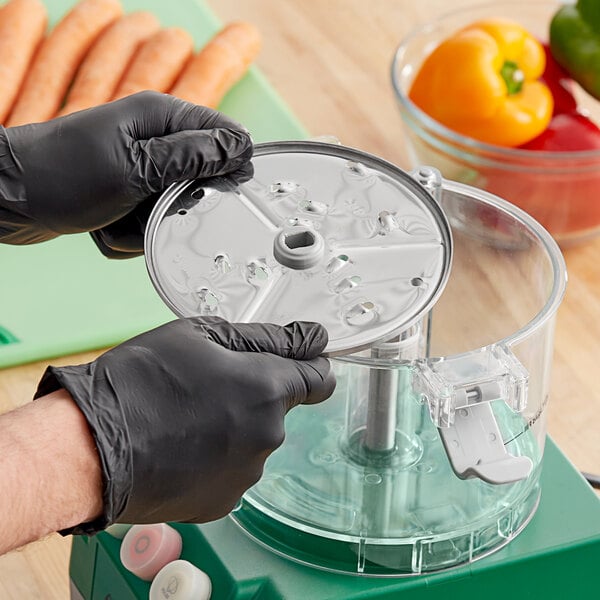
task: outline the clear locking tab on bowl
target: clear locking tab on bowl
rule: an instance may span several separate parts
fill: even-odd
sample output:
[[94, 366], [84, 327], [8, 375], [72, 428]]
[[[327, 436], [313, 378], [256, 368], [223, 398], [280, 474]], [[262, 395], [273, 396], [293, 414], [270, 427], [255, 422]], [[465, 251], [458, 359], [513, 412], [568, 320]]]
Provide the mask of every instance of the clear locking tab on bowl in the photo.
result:
[[430, 166], [422, 165], [410, 172], [411, 176], [429, 192], [433, 196], [435, 200], [439, 202], [441, 198], [443, 178], [439, 170], [436, 168]]
[[488, 482], [497, 484], [513, 482], [526, 478], [532, 470], [532, 461], [527, 457], [515, 457], [506, 451], [499, 428], [490, 405], [492, 401], [501, 400], [516, 412], [522, 412], [527, 405], [528, 373], [511, 351], [505, 345], [492, 345], [471, 353], [446, 359], [420, 361], [418, 367], [419, 373], [415, 386], [423, 401], [428, 404], [432, 420], [438, 429], [454, 471], [461, 478], [478, 477]]

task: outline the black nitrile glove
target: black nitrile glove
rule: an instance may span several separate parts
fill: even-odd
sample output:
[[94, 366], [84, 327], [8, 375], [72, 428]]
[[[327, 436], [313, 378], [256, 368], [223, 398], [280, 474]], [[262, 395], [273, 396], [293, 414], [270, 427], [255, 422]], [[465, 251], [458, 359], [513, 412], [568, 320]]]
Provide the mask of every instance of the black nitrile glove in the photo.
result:
[[249, 135], [238, 123], [218, 112], [158, 92], [143, 92], [114, 102], [46, 122], [4, 129], [0, 126], [0, 242], [26, 244], [49, 240], [61, 234], [90, 232], [104, 255], [116, 258], [137, 256], [143, 252], [143, 232], [150, 212], [159, 194], [173, 182], [230, 174], [235, 179], [247, 180], [251, 175], [252, 144]]
[[194, 317], [175, 321], [132, 339], [109, 351], [92, 363], [67, 367], [49, 367], [41, 381], [35, 397], [41, 397], [62, 387], [69, 391], [88, 421], [99, 452], [104, 482], [104, 513], [98, 520], [74, 528], [74, 533], [93, 533], [114, 522], [149, 523], [172, 521], [205, 522], [219, 518], [230, 512], [242, 494], [260, 478], [266, 458], [284, 440], [284, 416], [295, 405], [322, 402], [333, 392], [335, 381], [328, 360], [319, 356], [326, 346], [327, 334], [323, 327], [314, 323], [296, 322], [284, 327], [267, 324], [232, 324], [217, 318]]

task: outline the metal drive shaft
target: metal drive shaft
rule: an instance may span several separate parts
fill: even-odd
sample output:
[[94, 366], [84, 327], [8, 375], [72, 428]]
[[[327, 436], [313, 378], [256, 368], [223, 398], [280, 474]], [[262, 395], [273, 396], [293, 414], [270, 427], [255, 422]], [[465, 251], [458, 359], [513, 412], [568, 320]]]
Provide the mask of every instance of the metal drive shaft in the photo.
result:
[[[372, 368], [370, 376], [369, 386], [366, 431], [364, 439], [365, 448], [372, 452], [384, 453], [393, 451], [396, 444], [396, 431], [398, 423], [398, 389], [399, 373], [397, 369]], [[371, 349], [371, 357], [376, 358], [388, 359], [401, 358], [412, 358], [418, 350], [420, 329], [418, 325], [410, 328], [391, 341], [376, 346]]]

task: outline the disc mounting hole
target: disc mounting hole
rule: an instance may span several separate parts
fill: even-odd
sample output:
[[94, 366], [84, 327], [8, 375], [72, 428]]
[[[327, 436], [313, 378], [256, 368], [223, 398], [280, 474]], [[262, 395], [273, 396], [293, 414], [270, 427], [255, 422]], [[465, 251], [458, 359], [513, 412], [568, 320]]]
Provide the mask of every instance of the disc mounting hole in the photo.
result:
[[314, 234], [308, 231], [304, 231], [296, 233], [291, 233], [286, 235], [284, 240], [286, 246], [290, 249], [294, 249], [310, 247], [315, 244], [315, 238]]

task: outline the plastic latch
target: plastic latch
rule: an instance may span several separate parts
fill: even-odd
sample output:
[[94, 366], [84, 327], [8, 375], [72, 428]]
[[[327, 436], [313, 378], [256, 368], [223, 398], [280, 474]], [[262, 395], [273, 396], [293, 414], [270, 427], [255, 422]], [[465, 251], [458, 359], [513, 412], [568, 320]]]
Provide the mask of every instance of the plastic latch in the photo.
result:
[[441, 199], [443, 179], [439, 170], [433, 167], [427, 166], [421, 166], [409, 172], [411, 176], [432, 195], [435, 200], [439, 203]]
[[509, 483], [525, 479], [531, 472], [533, 464], [528, 456], [514, 456], [508, 453], [504, 445], [501, 434], [489, 401], [458, 409], [455, 416], [454, 425], [438, 429], [451, 465], [455, 473], [462, 479], [477, 477], [491, 484]]
[[510, 350], [505, 345], [492, 345], [467, 354], [448, 358], [422, 360], [417, 363], [418, 376], [415, 382], [415, 388], [422, 401], [428, 403], [432, 420], [437, 427], [448, 427], [454, 424], [457, 409], [484, 402], [503, 399], [515, 412], [521, 412], [526, 408], [529, 375], [527, 371]]
[[517, 412], [522, 412], [527, 405], [528, 372], [509, 349], [502, 345], [493, 345], [465, 355], [444, 359], [420, 361], [418, 365], [419, 376], [414, 383], [422, 401], [427, 402], [432, 419], [437, 427], [453, 470], [461, 478], [477, 477], [489, 483], [498, 484], [513, 482], [526, 478], [531, 472], [534, 463], [526, 456], [513, 456], [506, 451], [490, 402], [501, 399]]

